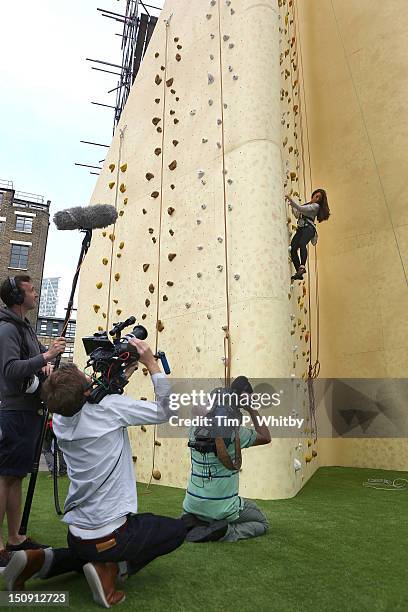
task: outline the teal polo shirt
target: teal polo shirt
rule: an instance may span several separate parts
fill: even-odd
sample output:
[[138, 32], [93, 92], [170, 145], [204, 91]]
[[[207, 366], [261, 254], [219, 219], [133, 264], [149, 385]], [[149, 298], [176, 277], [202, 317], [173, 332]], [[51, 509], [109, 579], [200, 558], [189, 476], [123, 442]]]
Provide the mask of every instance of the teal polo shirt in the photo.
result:
[[[191, 449], [191, 472], [183, 505], [183, 510], [207, 521], [224, 519], [230, 522], [237, 520], [242, 505], [242, 501], [238, 494], [239, 488], [239, 471], [228, 470], [221, 462], [214, 453], [202, 454], [195, 449]], [[257, 435], [255, 430], [240, 426], [240, 440], [242, 449], [252, 446], [256, 439]], [[233, 460], [235, 456], [235, 445], [233, 440], [226, 450]]]

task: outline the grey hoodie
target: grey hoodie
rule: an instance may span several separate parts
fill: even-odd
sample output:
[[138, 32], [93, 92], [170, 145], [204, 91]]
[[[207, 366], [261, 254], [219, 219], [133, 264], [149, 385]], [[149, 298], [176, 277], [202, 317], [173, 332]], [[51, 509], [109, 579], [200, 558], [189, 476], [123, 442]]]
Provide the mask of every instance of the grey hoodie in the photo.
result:
[[[27, 378], [40, 371], [45, 364], [42, 353], [46, 351], [45, 347], [38, 342], [35, 332], [27, 318], [23, 320], [7, 307], [2, 307], [0, 313], [0, 408], [15, 410], [37, 410], [40, 406], [39, 393], [27, 394], [23, 392], [23, 385]], [[22, 342], [21, 336], [17, 325], [24, 335], [29, 358], [21, 360]]]

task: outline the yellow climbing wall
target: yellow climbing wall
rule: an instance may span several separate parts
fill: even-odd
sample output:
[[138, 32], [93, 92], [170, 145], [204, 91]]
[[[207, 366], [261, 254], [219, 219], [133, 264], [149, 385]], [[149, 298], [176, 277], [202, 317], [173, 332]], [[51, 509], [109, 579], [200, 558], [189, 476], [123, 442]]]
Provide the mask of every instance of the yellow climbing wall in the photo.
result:
[[[378, 0], [299, 0], [298, 5], [305, 72], [305, 83], [314, 187], [326, 187], [332, 212], [330, 220], [320, 226], [319, 250], [319, 280], [321, 331], [321, 376], [333, 377], [404, 378], [408, 370], [408, 274], [407, 146], [407, 96], [406, 69], [408, 62], [406, 35], [408, 24], [408, 3], [404, 0], [385, 2]], [[321, 440], [319, 451], [321, 464], [408, 470], [408, 447], [405, 439], [385, 439]]]
[[[133, 314], [148, 328], [151, 348], [165, 350], [175, 377], [218, 378], [222, 383], [226, 366], [230, 365], [232, 377], [245, 373], [250, 378], [288, 377], [299, 390], [299, 401], [294, 410], [308, 418], [307, 399], [297, 379], [306, 376], [308, 327], [305, 285], [291, 286], [288, 246], [292, 229], [283, 192], [295, 178], [291, 175], [283, 145], [287, 129], [281, 115], [288, 112], [281, 94], [286, 79], [279, 53], [290, 44], [289, 26], [275, 0], [260, 3], [248, 0], [167, 0], [115, 134], [91, 201], [115, 205], [120, 215], [114, 227], [96, 233], [81, 276], [75, 361], [85, 363], [80, 337], [98, 329], [110, 329], [114, 323]], [[241, 494], [265, 499], [294, 496], [317, 466], [310, 422], [294, 439], [274, 439], [271, 445], [246, 451], [241, 476]], [[154, 426], [131, 430], [138, 479], [147, 482], [153, 477], [161, 484], [185, 487], [191, 462], [185, 440], [159, 438]], [[139, 371], [126, 389], [134, 396], [152, 399], [151, 380]], [[291, 132], [296, 130], [296, 113], [285, 116]], [[299, 460], [300, 470], [294, 471], [294, 458]]]

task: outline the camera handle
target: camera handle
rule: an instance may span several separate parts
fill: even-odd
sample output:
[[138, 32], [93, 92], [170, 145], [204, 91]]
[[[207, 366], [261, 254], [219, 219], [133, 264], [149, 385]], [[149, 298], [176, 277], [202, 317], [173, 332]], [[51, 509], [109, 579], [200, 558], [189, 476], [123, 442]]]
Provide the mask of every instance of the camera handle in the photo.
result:
[[[19, 531], [19, 535], [26, 535], [28, 524], [39, 468], [40, 459], [49, 415], [49, 409], [43, 404], [43, 421], [42, 430], [37, 445], [32, 469]], [[71, 316], [76, 289], [80, 271], [83, 262], [91, 243], [92, 233], [91, 229], [82, 230], [85, 234], [82, 244], [77, 267], [73, 279], [71, 291], [67, 306], [61, 337], [65, 337], [69, 320]], [[54, 471], [54, 499], [55, 509], [58, 515], [62, 515], [58, 495], [57, 476]], [[55, 358], [54, 369], [59, 368], [61, 357], [60, 355]], [[57, 452], [56, 445], [53, 449]]]
[[160, 360], [164, 371], [167, 375], [171, 373], [170, 367], [168, 361], [166, 357], [165, 352], [161, 351], [158, 351], [156, 355], [154, 355], [155, 358]]

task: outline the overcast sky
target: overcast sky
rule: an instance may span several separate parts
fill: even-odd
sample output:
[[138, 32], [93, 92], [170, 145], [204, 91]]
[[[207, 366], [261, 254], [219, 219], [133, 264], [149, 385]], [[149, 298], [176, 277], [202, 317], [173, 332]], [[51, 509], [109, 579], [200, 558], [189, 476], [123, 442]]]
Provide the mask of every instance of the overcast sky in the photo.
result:
[[[105, 155], [107, 149], [81, 144], [81, 139], [110, 145], [112, 135], [113, 110], [92, 105], [91, 100], [114, 105], [116, 95], [106, 93], [116, 86], [117, 77], [93, 70], [86, 57], [119, 63], [121, 38], [114, 34], [122, 32], [122, 25], [104, 17], [97, 11], [97, 7], [121, 13], [125, 10], [126, 0], [70, 0], [62, 3], [51, 0], [20, 0], [16, 2], [1, 2], [0, 68], [2, 91], [0, 98], [0, 179], [13, 181], [15, 190], [39, 194], [51, 201], [51, 216], [59, 209], [88, 204], [97, 178], [89, 173], [89, 169], [75, 166], [74, 162], [96, 165]], [[63, 278], [62, 284], [64, 303], [60, 302], [59, 315], [63, 315], [68, 290], [71, 284], [82, 238], [79, 232], [58, 232], [51, 223], [47, 251], [44, 276], [59, 276]], [[154, 0], [147, 3], [162, 7], [165, 0]]]

